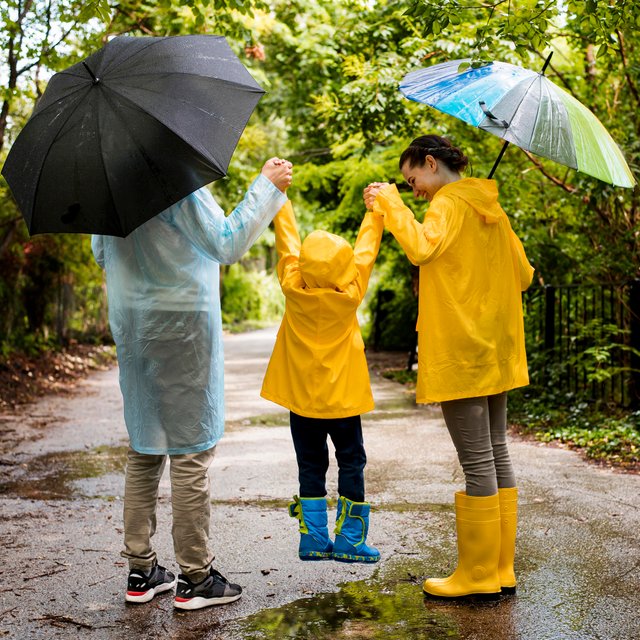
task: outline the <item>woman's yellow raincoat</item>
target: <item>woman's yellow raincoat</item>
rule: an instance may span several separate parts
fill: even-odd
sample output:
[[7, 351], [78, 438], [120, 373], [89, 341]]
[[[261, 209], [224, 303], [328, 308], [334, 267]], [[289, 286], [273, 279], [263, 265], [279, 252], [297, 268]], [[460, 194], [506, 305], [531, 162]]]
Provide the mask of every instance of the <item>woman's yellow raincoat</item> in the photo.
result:
[[368, 212], [364, 218], [353, 250], [345, 239], [323, 231], [315, 231], [309, 234], [301, 246], [291, 203], [287, 202], [274, 219], [278, 257], [278, 276], [286, 300], [285, 311], [261, 390], [262, 397], [281, 405], [302, 416], [327, 419], [355, 416], [372, 410], [374, 406], [363, 342], [356, 314], [358, 306], [363, 300], [378, 251], [383, 230], [383, 219]]
[[418, 330], [418, 377], [415, 401], [420, 403], [437, 402], [496, 394], [528, 384], [521, 293], [531, 283], [533, 272], [520, 241], [513, 231], [505, 213], [499, 204], [496, 184], [493, 180], [466, 178], [445, 185], [436, 193], [421, 224], [404, 204], [394, 184], [384, 187], [376, 198], [373, 210], [384, 216], [385, 226], [396, 238], [412, 263], [420, 267]]

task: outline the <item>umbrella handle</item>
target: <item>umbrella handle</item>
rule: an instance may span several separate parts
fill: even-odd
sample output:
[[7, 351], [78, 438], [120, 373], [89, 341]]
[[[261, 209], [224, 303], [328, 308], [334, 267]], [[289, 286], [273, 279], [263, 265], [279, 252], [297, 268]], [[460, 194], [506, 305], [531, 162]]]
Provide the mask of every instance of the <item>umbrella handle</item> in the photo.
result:
[[500, 126], [506, 129], [509, 127], [509, 123], [502, 119], [497, 118], [486, 106], [486, 103], [483, 101], [479, 101], [479, 105], [486, 116]]

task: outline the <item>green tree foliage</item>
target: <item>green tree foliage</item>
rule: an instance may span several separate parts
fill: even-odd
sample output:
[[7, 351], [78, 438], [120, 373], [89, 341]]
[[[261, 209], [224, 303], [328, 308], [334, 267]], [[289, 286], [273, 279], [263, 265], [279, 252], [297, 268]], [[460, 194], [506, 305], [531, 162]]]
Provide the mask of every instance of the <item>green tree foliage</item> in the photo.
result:
[[[594, 111], [622, 147], [634, 171], [639, 165], [640, 100], [637, 87], [640, 62], [636, 39], [640, 8], [633, 2], [530, 0], [409, 0], [401, 2], [380, 0], [195, 0], [152, 3], [122, 2], [106, 7], [105, 2], [13, 2], [3, 12], [3, 51], [18, 51], [19, 64], [7, 53], [5, 97], [9, 112], [0, 131], [6, 141], [3, 153], [22, 126], [50, 73], [78, 60], [112, 35], [171, 35], [195, 33], [225, 33], [232, 47], [267, 91], [241, 140], [227, 178], [213, 185], [214, 193], [226, 210], [233, 208], [267, 156], [286, 155], [296, 164], [294, 187], [290, 191], [303, 233], [320, 226], [354, 239], [363, 213], [361, 190], [371, 180], [402, 180], [396, 164], [399, 152], [413, 136], [428, 131], [442, 133], [464, 148], [471, 158], [474, 175], [487, 175], [502, 141], [429, 108], [404, 99], [396, 88], [403, 75], [414, 68], [460, 57], [473, 61], [499, 59], [540, 69], [549, 51], [555, 51], [547, 75]], [[511, 147], [497, 172], [502, 202], [535, 265], [539, 282], [615, 281], [638, 275], [638, 190], [621, 190]], [[4, 183], [0, 185], [0, 252], [3, 285], [0, 296], [22, 298], [20, 289], [7, 284], [26, 275], [26, 244], [42, 242], [37, 236], [29, 241]], [[411, 290], [411, 272], [394, 242], [385, 238], [376, 278], [381, 288]], [[48, 238], [65, 255], [62, 268], [89, 255], [83, 239]], [[273, 262], [272, 237], [268, 232], [248, 261], [269, 268]], [[25, 306], [14, 299], [11, 326], [25, 326]], [[425, 207], [406, 194], [406, 201], [420, 216]], [[89, 11], [102, 18], [79, 24]], [[99, 285], [99, 274], [88, 276]]]
[[[90, 253], [88, 239], [53, 236], [28, 237], [25, 226], [3, 179], [0, 183], [0, 305], [3, 311], [0, 321], [0, 351], [5, 354], [15, 347], [31, 350], [43, 348], [52, 343], [66, 341], [74, 331], [84, 332], [88, 325], [104, 327], [104, 322], [96, 324], [97, 317], [85, 317], [85, 310], [95, 304], [96, 290], [100, 285], [97, 272], [87, 266]], [[25, 123], [51, 74], [77, 61], [87, 49], [96, 46], [100, 33], [100, 23], [86, 24], [95, 15], [106, 15], [108, 5], [104, 1], [85, 3], [76, 0], [40, 1], [11, 0], [0, 4], [0, 72], [2, 83], [0, 118], [0, 161], [4, 162], [12, 141]]]

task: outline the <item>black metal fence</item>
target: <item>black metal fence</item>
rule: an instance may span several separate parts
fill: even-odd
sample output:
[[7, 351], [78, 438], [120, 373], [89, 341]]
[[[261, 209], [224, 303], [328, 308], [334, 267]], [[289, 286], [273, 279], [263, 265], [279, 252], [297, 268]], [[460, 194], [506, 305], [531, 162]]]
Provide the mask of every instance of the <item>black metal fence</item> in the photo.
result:
[[578, 395], [587, 400], [609, 402], [628, 407], [638, 405], [640, 388], [640, 279], [613, 284], [579, 285], [532, 287], [524, 294], [525, 328], [531, 383], [543, 386], [554, 385], [557, 390]]
[[[526, 340], [530, 376], [532, 385], [551, 387], [562, 393], [573, 394], [586, 400], [606, 402], [628, 407], [640, 407], [640, 279], [614, 284], [580, 285], [532, 287], [523, 295]], [[397, 345], [389, 346], [383, 335], [384, 320], [391, 310], [394, 294], [390, 291], [380, 292], [374, 304], [373, 347], [408, 349], [408, 369], [415, 361], [414, 305], [401, 304], [408, 316], [402, 323], [408, 330], [396, 336]]]

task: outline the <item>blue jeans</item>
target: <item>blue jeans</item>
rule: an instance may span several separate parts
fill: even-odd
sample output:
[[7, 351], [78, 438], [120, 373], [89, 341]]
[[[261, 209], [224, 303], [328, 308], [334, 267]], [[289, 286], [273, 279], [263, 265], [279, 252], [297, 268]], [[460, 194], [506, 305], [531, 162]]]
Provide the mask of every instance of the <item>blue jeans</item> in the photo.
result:
[[332, 419], [307, 418], [291, 412], [290, 417], [291, 432], [299, 470], [300, 497], [326, 497], [326, 475], [329, 465], [329, 454], [327, 442], [327, 435], [332, 440], [338, 465], [338, 490], [340, 495], [356, 502], [364, 502], [364, 468], [366, 464], [366, 457], [363, 440], [360, 416]]

